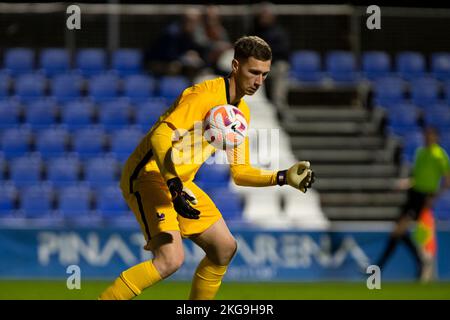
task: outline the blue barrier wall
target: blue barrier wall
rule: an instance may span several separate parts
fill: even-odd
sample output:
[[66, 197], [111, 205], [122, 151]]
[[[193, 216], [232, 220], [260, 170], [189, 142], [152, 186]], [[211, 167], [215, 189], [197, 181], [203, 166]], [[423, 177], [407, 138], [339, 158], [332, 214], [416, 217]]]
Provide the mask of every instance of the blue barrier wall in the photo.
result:
[[[247, 281], [305, 281], [328, 280], [357, 280], [367, 276], [361, 271], [366, 264], [374, 263], [386, 243], [388, 235], [386, 232], [338, 232], [265, 231], [234, 229], [233, 232], [238, 242], [239, 248], [226, 276], [226, 280]], [[150, 253], [142, 249], [144, 239], [138, 230], [121, 228], [111, 229], [50, 229], [0, 229], [0, 278], [67, 278], [66, 269], [68, 265], [79, 265], [83, 278], [114, 278], [123, 270], [134, 264], [151, 257]], [[408, 280], [414, 278], [415, 270], [412, 257], [401, 244], [381, 275], [384, 280]], [[440, 231], [438, 235], [438, 279], [450, 280], [450, 231]], [[171, 279], [190, 280], [198, 262], [204, 253], [190, 241], [185, 240], [185, 264]]]

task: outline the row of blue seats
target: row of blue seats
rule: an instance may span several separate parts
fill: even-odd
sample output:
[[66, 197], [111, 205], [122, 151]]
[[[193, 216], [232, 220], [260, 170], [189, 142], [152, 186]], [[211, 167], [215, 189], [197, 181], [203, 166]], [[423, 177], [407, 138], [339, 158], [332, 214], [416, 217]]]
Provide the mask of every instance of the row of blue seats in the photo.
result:
[[19, 100], [26, 103], [45, 96], [51, 96], [58, 102], [62, 103], [74, 100], [87, 95], [95, 102], [100, 102], [109, 101], [120, 96], [128, 97], [134, 103], [138, 103], [155, 96], [159, 96], [171, 100], [175, 99], [189, 84], [188, 80], [182, 76], [166, 76], [162, 77], [157, 81], [153, 77], [146, 75], [132, 75], [122, 79], [116, 75], [108, 73], [95, 76], [90, 79], [85, 79], [80, 75], [72, 73], [61, 74], [48, 81], [44, 76], [36, 73], [25, 74], [13, 79], [8, 75], [0, 73], [0, 98], [5, 97], [14, 96]]
[[425, 126], [433, 126], [439, 130], [446, 131], [450, 129], [450, 106], [446, 104], [437, 104], [429, 106], [425, 111], [416, 105], [409, 103], [402, 103], [397, 105], [386, 108], [387, 123], [388, 127], [399, 127], [416, 125], [420, 119]]
[[409, 98], [413, 104], [425, 109], [428, 107], [442, 102], [450, 104], [450, 81], [444, 83], [433, 78], [425, 77], [415, 79], [408, 82], [398, 77], [385, 77], [374, 81], [372, 88], [374, 94], [373, 99], [373, 104], [376, 106], [391, 107], [389, 106], [400, 104]]
[[290, 60], [291, 68], [291, 75], [298, 80], [306, 82], [318, 82], [324, 79], [325, 76], [329, 76], [334, 80], [340, 82], [352, 82], [362, 78], [373, 80], [388, 76], [394, 73], [406, 80], [422, 77], [428, 72], [434, 77], [440, 80], [450, 80], [450, 53], [446, 52], [439, 52], [433, 53], [430, 57], [430, 66], [428, 69], [425, 56], [421, 53], [412, 51], [398, 52], [395, 56], [395, 66], [393, 66], [391, 57], [387, 52], [381, 51], [370, 51], [362, 53], [361, 60], [361, 66], [359, 67], [357, 62], [357, 58], [351, 51], [330, 51], [325, 54], [324, 62], [323, 64], [320, 52], [309, 50], [303, 50], [292, 53]]
[[22, 126], [18, 128], [6, 129], [1, 132], [0, 141], [0, 146], [5, 158], [10, 159], [23, 156], [30, 152], [37, 151], [41, 154], [44, 159], [48, 159], [65, 155], [67, 153], [73, 152], [83, 159], [101, 156], [103, 154], [111, 152], [120, 160], [123, 161], [128, 157], [137, 145], [145, 132], [138, 127], [133, 126], [111, 132], [109, 135], [100, 124], [92, 126], [77, 130], [72, 133], [62, 126], [58, 126], [43, 130], [38, 133], [33, 132], [28, 126]]
[[4, 51], [3, 67], [5, 72], [14, 76], [29, 73], [36, 69], [41, 70], [43, 74], [50, 77], [67, 72], [73, 68], [77, 69], [84, 76], [89, 77], [100, 74], [106, 71], [109, 66], [120, 76], [124, 76], [141, 73], [143, 68], [143, 55], [141, 50], [128, 48], [119, 49], [112, 52], [110, 64], [108, 61], [108, 55], [106, 50], [101, 48], [90, 48], [80, 49], [75, 52], [73, 65], [71, 55], [69, 51], [63, 48], [47, 48], [40, 51], [38, 62], [37, 64], [35, 60], [35, 50], [28, 48], [9, 48]]
[[[120, 189], [116, 186], [111, 186], [100, 189], [92, 189], [88, 186], [83, 184], [74, 185], [56, 190], [51, 184], [47, 183], [36, 184], [28, 188], [17, 189], [13, 184], [3, 182], [0, 186], [0, 219], [18, 217], [33, 218], [46, 218], [62, 216], [76, 219], [95, 214], [105, 217], [115, 217], [130, 214], [129, 208], [124, 200]], [[226, 188], [216, 188], [207, 190], [210, 195], [225, 218], [236, 219], [240, 217], [242, 212], [242, 199], [235, 193]]]
[[19, 105], [13, 101], [5, 100], [0, 100], [0, 129], [7, 129], [16, 128], [27, 123], [33, 129], [40, 130], [52, 127], [50, 126], [60, 124], [66, 126], [68, 130], [73, 131], [91, 126], [97, 124], [102, 125], [105, 130], [111, 132], [125, 128], [131, 125], [136, 125], [140, 127], [145, 131], [149, 130], [152, 126], [168, 107], [166, 104], [156, 101], [149, 101], [135, 106], [131, 105], [125, 100], [117, 100], [102, 104], [97, 106], [88, 101], [75, 101], [62, 106], [59, 106], [52, 101], [43, 99], [26, 105]]
[[[62, 187], [76, 184], [82, 181], [88, 183], [91, 187], [100, 189], [109, 186], [118, 184], [122, 168], [122, 162], [116, 157], [110, 154], [101, 154], [90, 159], [83, 159], [72, 154], [66, 154], [50, 159], [45, 160], [39, 153], [32, 153], [24, 156], [12, 159], [6, 159], [0, 156], [0, 181], [10, 181], [19, 187], [25, 187], [33, 185], [43, 181], [49, 181], [56, 187]], [[210, 165], [204, 164], [197, 173], [196, 178], [200, 185], [207, 188], [216, 187], [226, 187], [230, 181], [229, 169], [227, 165]]]

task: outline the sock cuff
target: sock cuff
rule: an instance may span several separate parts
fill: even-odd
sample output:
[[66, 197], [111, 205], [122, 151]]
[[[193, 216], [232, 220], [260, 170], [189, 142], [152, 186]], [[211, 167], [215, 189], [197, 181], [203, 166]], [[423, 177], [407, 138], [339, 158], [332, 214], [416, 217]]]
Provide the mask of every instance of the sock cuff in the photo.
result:
[[154, 265], [151, 259], [143, 263], [145, 267], [148, 272], [147, 273], [149, 277], [149, 281], [152, 285], [153, 284], [161, 280], [162, 280], [162, 278], [159, 272]]
[[134, 295], [137, 296], [141, 293], [141, 290], [137, 287], [131, 282], [127, 279], [125, 274], [126, 273], [122, 272], [119, 277], [119, 278]]
[[205, 258], [201, 261], [200, 266], [201, 266], [205, 269], [204, 270], [214, 275], [218, 276], [222, 276], [226, 273], [228, 266], [229, 265], [218, 265], [214, 263], [209, 259], [205, 255]]

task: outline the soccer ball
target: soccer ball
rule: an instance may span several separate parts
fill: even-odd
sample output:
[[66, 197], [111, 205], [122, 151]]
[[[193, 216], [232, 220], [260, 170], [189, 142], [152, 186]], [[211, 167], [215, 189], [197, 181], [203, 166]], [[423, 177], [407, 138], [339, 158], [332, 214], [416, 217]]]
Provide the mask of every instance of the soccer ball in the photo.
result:
[[218, 149], [224, 150], [229, 148], [233, 148], [241, 144], [244, 140], [247, 134], [248, 124], [242, 112], [236, 107], [232, 105], [221, 105], [213, 108], [207, 113], [203, 122], [204, 138], [212, 145]]

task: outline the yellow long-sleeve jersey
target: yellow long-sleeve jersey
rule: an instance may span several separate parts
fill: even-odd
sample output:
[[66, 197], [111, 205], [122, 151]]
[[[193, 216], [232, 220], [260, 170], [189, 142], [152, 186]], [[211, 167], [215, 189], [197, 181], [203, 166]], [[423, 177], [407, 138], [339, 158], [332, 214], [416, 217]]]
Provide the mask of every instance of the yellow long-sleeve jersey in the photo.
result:
[[[227, 78], [220, 77], [215, 79], [205, 81], [188, 88], [183, 92], [169, 109], [164, 113], [140, 142], [128, 159], [123, 168], [121, 180], [121, 187], [124, 192], [134, 193], [134, 184], [142, 173], [152, 171], [160, 174], [165, 181], [177, 176], [183, 181], [192, 181], [201, 165], [217, 150], [205, 140], [202, 133], [202, 122], [208, 111], [218, 105], [230, 104], [229, 85]], [[237, 185], [258, 187], [276, 185], [276, 171], [270, 171], [252, 167], [249, 158], [249, 141], [247, 137], [243, 143], [228, 153], [232, 178]], [[243, 113], [248, 123], [250, 123], [250, 110], [245, 101], [241, 99], [236, 105]]]

